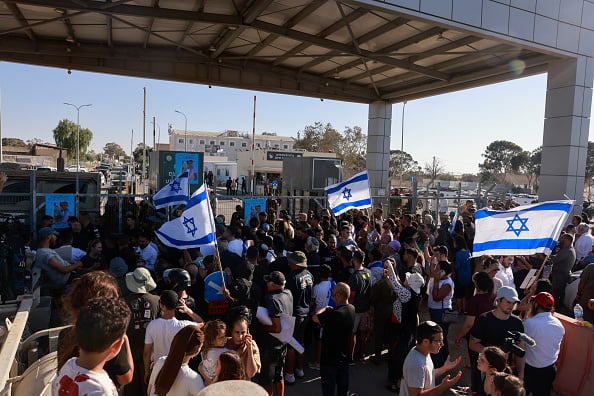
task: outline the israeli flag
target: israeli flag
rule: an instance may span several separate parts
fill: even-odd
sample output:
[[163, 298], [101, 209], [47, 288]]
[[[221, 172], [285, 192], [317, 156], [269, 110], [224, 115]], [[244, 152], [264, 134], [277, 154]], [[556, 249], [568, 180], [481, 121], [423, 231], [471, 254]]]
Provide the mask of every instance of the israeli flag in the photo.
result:
[[485, 255], [531, 255], [537, 253], [542, 253], [549, 255], [552, 251], [574, 205], [575, 201], [571, 200], [562, 200], [558, 201], [551, 201], [518, 207], [505, 211], [498, 211], [485, 208], [475, 212], [475, 235], [473, 247], [473, 257]]
[[188, 172], [186, 171], [166, 185], [153, 196], [153, 201], [156, 209], [158, 209], [174, 205], [187, 204], [189, 199], [188, 196]]
[[185, 209], [180, 217], [172, 220], [162, 225], [156, 232], [157, 237], [167, 246], [180, 249], [197, 248], [201, 248], [202, 254], [207, 253], [214, 252], [215, 236], [215, 226], [204, 183], [196, 191], [189, 200]]
[[326, 187], [325, 190], [328, 196], [328, 202], [334, 214], [339, 215], [342, 213], [351, 209], [361, 209], [371, 207], [371, 200], [368, 174], [366, 170], [357, 174], [343, 182]]

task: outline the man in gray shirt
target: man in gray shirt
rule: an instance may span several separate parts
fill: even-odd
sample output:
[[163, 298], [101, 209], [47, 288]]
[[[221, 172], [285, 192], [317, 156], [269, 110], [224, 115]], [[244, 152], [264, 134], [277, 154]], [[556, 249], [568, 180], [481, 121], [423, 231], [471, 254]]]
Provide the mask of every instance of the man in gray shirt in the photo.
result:
[[400, 387], [400, 396], [417, 396], [422, 394], [424, 396], [436, 396], [441, 394], [456, 384], [463, 373], [459, 370], [456, 376], [452, 377], [448, 374], [438, 386], [435, 386], [435, 378], [439, 377], [458, 366], [461, 361], [461, 356], [452, 362], [449, 357], [441, 368], [434, 369], [432, 358], [428, 355], [438, 353], [443, 344], [443, 332], [440, 326], [434, 322], [430, 321], [426, 321], [419, 324], [416, 335], [417, 343], [415, 347], [410, 350], [404, 362], [403, 371], [403, 377]]
[[563, 302], [565, 294], [565, 288], [570, 278], [570, 273], [576, 261], [576, 253], [573, 244], [573, 236], [570, 234], [562, 234], [559, 239], [560, 251], [550, 258], [553, 264], [551, 275], [553, 290], [553, 295], [555, 300], [556, 310], [563, 306]]

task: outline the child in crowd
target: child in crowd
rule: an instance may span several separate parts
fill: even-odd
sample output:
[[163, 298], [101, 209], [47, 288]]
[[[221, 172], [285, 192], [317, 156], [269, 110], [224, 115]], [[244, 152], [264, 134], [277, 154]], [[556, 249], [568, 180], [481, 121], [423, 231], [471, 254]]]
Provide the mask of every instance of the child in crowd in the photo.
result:
[[483, 349], [482, 353], [479, 354], [477, 362], [477, 369], [481, 372], [483, 380], [483, 387], [479, 387], [477, 391], [477, 396], [486, 395], [491, 394], [493, 380], [496, 373], [512, 373], [507, 363], [507, 354], [499, 348], [494, 346], [490, 346]]
[[70, 358], [60, 370], [57, 376], [52, 382], [52, 395], [102, 395], [117, 396], [118, 392], [112, 380], [104, 369], [104, 364], [118, 354], [124, 342], [124, 336], [131, 316], [129, 308], [123, 300], [100, 297], [89, 302], [87, 306], [82, 308], [78, 316], [75, 326], [75, 332], [76, 342], [79, 348], [79, 356]]
[[216, 374], [215, 378], [213, 382], [219, 382], [229, 380], [248, 380], [243, 364], [240, 357], [236, 353], [232, 352], [222, 352], [216, 362], [215, 370]]
[[[315, 312], [327, 306], [335, 307], [336, 303], [331, 298], [333, 288], [336, 284], [331, 277], [331, 269], [329, 265], [325, 264], [320, 266], [319, 273], [320, 282], [313, 286], [312, 299], [314, 303], [311, 312]], [[319, 324], [315, 324], [316, 356], [316, 361], [310, 364], [309, 367], [316, 370], [320, 370], [321, 346], [322, 329]]]
[[201, 353], [202, 361], [199, 366], [198, 369], [204, 380], [207, 385], [212, 383], [215, 377], [215, 369], [218, 358], [224, 352], [229, 351], [230, 350], [224, 347], [227, 341], [226, 330], [226, 326], [224, 322], [218, 319], [207, 322], [204, 326], [204, 345]]

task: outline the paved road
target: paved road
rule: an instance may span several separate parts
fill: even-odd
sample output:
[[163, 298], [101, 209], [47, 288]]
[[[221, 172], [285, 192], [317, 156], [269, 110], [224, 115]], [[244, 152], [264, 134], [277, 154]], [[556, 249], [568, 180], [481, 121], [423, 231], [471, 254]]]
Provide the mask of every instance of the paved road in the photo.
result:
[[[379, 396], [396, 395], [397, 393], [390, 392], [386, 389], [387, 381], [387, 357], [384, 352], [384, 358], [382, 364], [378, 366], [368, 361], [356, 363], [350, 370], [350, 389], [352, 395], [363, 396]], [[305, 378], [297, 381], [295, 385], [286, 387], [285, 396], [316, 396], [321, 395], [321, 388], [319, 371], [313, 370], [305, 367]], [[462, 362], [459, 368], [463, 370], [463, 375], [458, 385], [470, 386], [470, 377], [469, 362], [467, 352], [466, 345], [456, 346], [454, 342], [456, 335], [464, 317], [461, 316], [459, 323], [450, 327], [449, 337], [450, 343], [450, 351], [453, 358], [462, 355]], [[429, 320], [428, 312], [424, 311], [421, 314], [421, 320]], [[451, 394], [449, 391], [443, 394]]]

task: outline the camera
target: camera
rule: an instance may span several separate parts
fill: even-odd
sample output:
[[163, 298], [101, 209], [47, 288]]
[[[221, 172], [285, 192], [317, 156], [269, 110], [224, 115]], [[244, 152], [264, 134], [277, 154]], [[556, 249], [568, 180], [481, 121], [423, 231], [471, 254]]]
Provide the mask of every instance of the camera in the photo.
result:
[[502, 350], [506, 352], [511, 352], [520, 358], [525, 356], [525, 350], [515, 344], [518, 342], [523, 342], [531, 346], [535, 346], [536, 342], [530, 337], [525, 334], [518, 331], [507, 331], [507, 335], [502, 346]]

